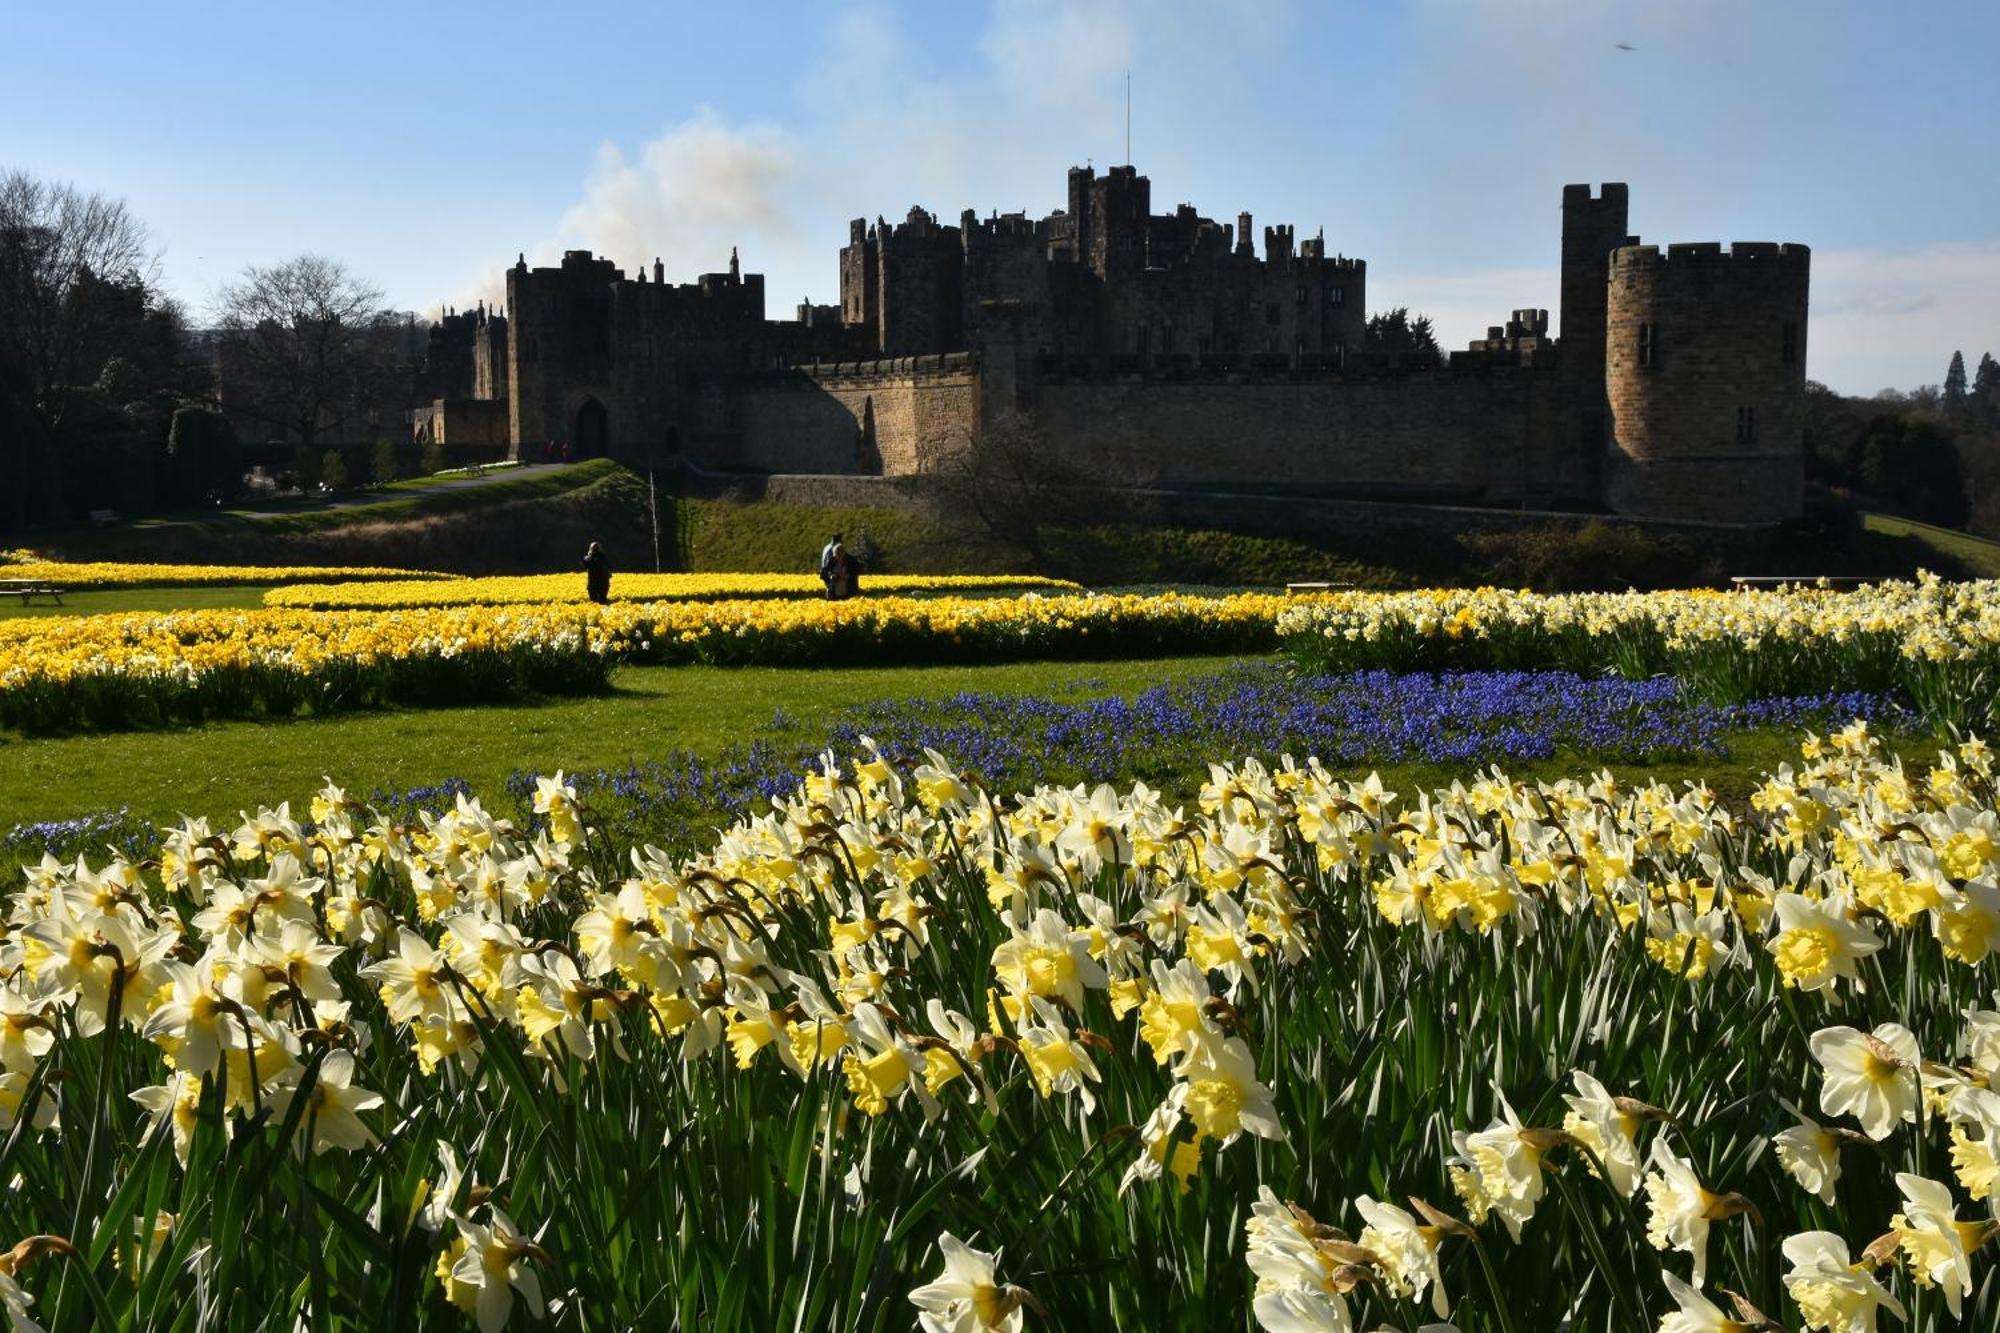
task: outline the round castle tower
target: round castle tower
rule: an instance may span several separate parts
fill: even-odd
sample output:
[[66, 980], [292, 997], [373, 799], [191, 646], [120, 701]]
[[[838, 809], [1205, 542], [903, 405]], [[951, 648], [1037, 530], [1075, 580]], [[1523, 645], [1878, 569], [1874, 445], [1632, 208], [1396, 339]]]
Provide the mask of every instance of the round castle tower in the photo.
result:
[[1605, 479], [1608, 501], [1620, 513], [1668, 517], [1696, 513], [1723, 523], [1772, 523], [1799, 517], [1802, 507], [1804, 385], [1809, 249], [1799, 244], [1737, 242], [1727, 251], [1718, 243], [1624, 246], [1611, 253], [1606, 330], [1606, 386], [1613, 424]]

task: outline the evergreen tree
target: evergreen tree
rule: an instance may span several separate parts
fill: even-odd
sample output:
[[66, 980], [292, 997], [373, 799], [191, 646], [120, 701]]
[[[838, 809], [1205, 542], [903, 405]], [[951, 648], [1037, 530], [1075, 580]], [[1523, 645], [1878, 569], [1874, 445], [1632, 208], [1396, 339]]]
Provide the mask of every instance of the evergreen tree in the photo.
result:
[[1972, 389], [1973, 409], [1989, 422], [2000, 423], [2000, 361], [1996, 361], [1991, 352], [1983, 354], [1973, 379]]
[[371, 480], [378, 485], [385, 485], [396, 480], [398, 476], [398, 455], [395, 441], [387, 437], [378, 437], [372, 448], [370, 464]]
[[1365, 324], [1365, 346], [1368, 351], [1388, 355], [1409, 366], [1438, 366], [1443, 360], [1431, 319], [1424, 315], [1412, 317], [1407, 307], [1398, 307], [1370, 317]]
[[1945, 414], [1960, 417], [1966, 413], [1968, 406], [1967, 376], [1962, 352], [1954, 350], [1942, 388], [1942, 403]]

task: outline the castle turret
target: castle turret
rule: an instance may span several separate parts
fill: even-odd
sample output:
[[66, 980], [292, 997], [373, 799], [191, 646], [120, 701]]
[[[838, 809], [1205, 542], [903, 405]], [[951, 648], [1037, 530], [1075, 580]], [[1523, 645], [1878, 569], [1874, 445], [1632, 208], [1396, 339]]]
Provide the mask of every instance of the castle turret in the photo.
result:
[[1611, 256], [1607, 293], [1605, 379], [1612, 416], [1612, 445], [1605, 476], [1606, 496], [1619, 512], [1664, 517], [1696, 515], [1726, 522], [1769, 523], [1797, 517], [1802, 507], [1804, 365], [1810, 253], [1805, 245], [1738, 242], [1727, 250], [1714, 243], [1624, 247]]

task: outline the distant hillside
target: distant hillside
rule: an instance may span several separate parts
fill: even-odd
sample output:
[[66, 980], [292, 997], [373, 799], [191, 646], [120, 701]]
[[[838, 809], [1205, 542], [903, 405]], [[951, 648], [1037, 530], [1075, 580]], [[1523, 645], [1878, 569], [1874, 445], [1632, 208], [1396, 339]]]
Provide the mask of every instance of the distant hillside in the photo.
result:
[[141, 523], [110, 529], [83, 529], [39, 539], [36, 547], [66, 559], [126, 559], [186, 563], [364, 564], [436, 569], [467, 573], [525, 573], [573, 567], [590, 541], [602, 541], [622, 568], [652, 567], [645, 482], [617, 464], [598, 459], [556, 471], [494, 481], [475, 488], [395, 495], [364, 505], [255, 516], [237, 514], [211, 519]]
[[2000, 577], [2000, 543], [1961, 531], [1882, 514], [1869, 514], [1865, 516], [1866, 530], [1890, 537], [1912, 539], [1938, 554], [1941, 564], [1947, 567], [1953, 563], [1963, 566], [1968, 573], [1985, 578]]

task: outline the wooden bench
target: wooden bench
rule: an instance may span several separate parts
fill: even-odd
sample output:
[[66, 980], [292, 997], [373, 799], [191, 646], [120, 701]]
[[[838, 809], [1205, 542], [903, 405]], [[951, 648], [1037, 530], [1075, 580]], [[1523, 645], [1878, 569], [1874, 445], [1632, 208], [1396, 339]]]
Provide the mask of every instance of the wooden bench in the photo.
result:
[[1792, 587], [1824, 587], [1830, 589], [1846, 589], [1859, 587], [1880, 581], [1879, 578], [1866, 576], [1732, 576], [1729, 581], [1733, 587], [1741, 589]]
[[57, 606], [63, 605], [63, 590], [51, 585], [30, 580], [12, 579], [0, 579], [0, 596], [17, 596], [22, 606], [27, 606], [36, 596], [47, 597]]
[[1290, 582], [1285, 585], [1286, 593], [1312, 593], [1349, 590], [1357, 586], [1350, 582]]

